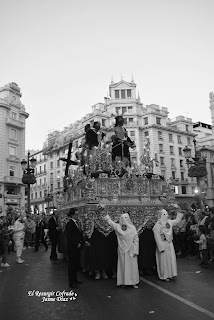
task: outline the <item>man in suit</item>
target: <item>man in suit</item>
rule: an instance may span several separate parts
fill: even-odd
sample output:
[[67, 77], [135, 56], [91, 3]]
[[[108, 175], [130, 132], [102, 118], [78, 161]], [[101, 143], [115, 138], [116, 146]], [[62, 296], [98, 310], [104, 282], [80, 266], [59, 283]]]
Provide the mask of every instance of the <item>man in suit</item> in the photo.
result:
[[45, 236], [44, 230], [46, 225], [45, 224], [45, 217], [43, 214], [43, 217], [38, 216], [36, 223], [36, 233], [35, 246], [35, 250], [33, 251], [37, 252], [39, 248], [40, 244], [40, 240], [44, 246], [47, 252], [48, 248], [48, 247], [47, 243], [44, 238]]
[[51, 252], [50, 259], [53, 260], [58, 260], [57, 255], [56, 249], [58, 241], [59, 228], [58, 226], [57, 219], [55, 215], [55, 210], [49, 220], [48, 226], [49, 228], [49, 237], [51, 244]]
[[77, 278], [77, 273], [80, 266], [80, 250], [84, 242], [83, 235], [79, 227], [77, 222], [78, 218], [78, 214], [77, 209], [73, 208], [71, 208], [68, 214], [70, 218], [66, 225], [65, 232], [65, 237], [67, 246], [68, 264], [68, 271], [69, 287], [72, 289], [79, 287], [77, 285], [82, 283], [82, 281], [78, 281]]

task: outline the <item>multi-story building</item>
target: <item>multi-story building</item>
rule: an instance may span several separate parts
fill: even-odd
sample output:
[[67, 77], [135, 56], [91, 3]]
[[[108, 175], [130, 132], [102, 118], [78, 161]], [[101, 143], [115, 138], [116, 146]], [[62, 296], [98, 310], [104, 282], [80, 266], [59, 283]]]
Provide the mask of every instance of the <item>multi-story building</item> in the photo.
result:
[[21, 210], [25, 210], [25, 187], [22, 182], [22, 171], [20, 161], [24, 158], [25, 152], [25, 121], [29, 116], [25, 109], [25, 108], [20, 99], [22, 95], [20, 89], [16, 83], [12, 82], [0, 88], [0, 214], [6, 215], [6, 213], [11, 206], [20, 208]]
[[194, 190], [196, 186], [196, 179], [188, 177], [188, 170], [183, 152], [183, 149], [186, 145], [193, 146], [193, 140], [196, 135], [193, 130], [193, 123], [191, 118], [187, 118], [183, 116], [179, 116], [174, 119], [168, 119], [168, 109], [154, 104], [148, 105], [144, 105], [141, 101], [140, 97], [136, 95], [136, 85], [133, 79], [129, 82], [122, 80], [116, 83], [112, 80], [109, 86], [109, 94], [104, 99], [104, 103], [98, 103], [92, 106], [92, 112], [86, 115], [81, 119], [72, 124], [68, 125], [62, 132], [56, 131], [49, 134], [44, 146], [43, 152], [47, 157], [47, 183], [52, 193], [55, 194], [63, 188], [63, 179], [65, 163], [58, 159], [67, 156], [68, 145], [71, 137], [73, 141], [73, 147], [72, 158], [75, 159], [75, 154], [78, 149], [84, 135], [84, 126], [89, 123], [92, 126], [95, 121], [100, 121], [101, 125], [101, 129], [110, 135], [110, 130], [114, 125], [116, 115], [122, 114], [124, 119], [124, 124], [131, 139], [135, 141], [136, 146], [135, 150], [130, 150], [132, 161], [139, 162], [148, 138], [150, 141], [150, 152], [152, 157], [157, 157], [159, 165], [154, 167], [154, 172], [164, 176], [166, 181], [174, 185], [178, 201], [190, 203], [194, 201]]
[[43, 150], [42, 150], [35, 152], [31, 152], [31, 156], [35, 158], [36, 160], [36, 165], [34, 174], [36, 178], [36, 183], [30, 186], [30, 196], [31, 212], [37, 213], [40, 212], [46, 212], [47, 207], [46, 202], [46, 195], [50, 192], [48, 191], [47, 176], [47, 157], [43, 154]]

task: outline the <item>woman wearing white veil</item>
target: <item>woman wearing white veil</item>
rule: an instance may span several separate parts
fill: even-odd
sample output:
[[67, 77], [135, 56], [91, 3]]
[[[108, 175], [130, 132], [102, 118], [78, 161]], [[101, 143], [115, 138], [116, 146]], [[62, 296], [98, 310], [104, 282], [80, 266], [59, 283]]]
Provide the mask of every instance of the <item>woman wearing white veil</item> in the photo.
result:
[[103, 217], [110, 226], [114, 229], [117, 236], [118, 244], [118, 253], [117, 274], [117, 286], [131, 285], [135, 288], [138, 288], [139, 278], [137, 255], [139, 254], [139, 240], [136, 228], [131, 221], [128, 213], [122, 213], [120, 219], [118, 223], [113, 222], [108, 214]]

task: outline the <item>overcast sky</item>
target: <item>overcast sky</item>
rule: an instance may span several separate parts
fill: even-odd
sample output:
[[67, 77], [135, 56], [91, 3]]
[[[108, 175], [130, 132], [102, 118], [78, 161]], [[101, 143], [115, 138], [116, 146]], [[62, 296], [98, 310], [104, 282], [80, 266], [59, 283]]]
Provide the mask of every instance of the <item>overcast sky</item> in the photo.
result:
[[0, 0], [1, 13], [0, 24], [1, 35], [0, 40], [1, 45], [0, 56], [1, 67], [0, 72], [0, 87], [10, 82], [16, 82], [22, 90], [22, 102], [30, 115], [26, 122], [26, 149], [41, 149], [48, 133], [53, 130], [60, 130], [79, 119], [91, 111], [91, 106], [104, 100], [113, 75], [114, 82], [119, 82], [122, 74], [125, 81], [131, 81], [132, 73], [143, 103], [148, 105], [153, 103], [168, 108], [170, 118], [180, 115], [192, 118], [194, 122], [199, 121], [211, 124], [211, 118], [209, 106], [209, 92], [214, 91], [214, 43], [213, 39], [214, 21], [213, 17], [214, 7], [214, 0], [92, 0], [10, 0]]

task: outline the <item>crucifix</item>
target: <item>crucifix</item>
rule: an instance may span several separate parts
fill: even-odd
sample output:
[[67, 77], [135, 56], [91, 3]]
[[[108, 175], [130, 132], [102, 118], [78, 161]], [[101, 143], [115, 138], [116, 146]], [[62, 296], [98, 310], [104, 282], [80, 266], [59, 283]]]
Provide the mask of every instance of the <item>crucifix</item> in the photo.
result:
[[73, 141], [71, 140], [69, 144], [68, 152], [67, 157], [68, 158], [64, 158], [60, 157], [59, 160], [66, 162], [66, 165], [64, 177], [64, 191], [68, 190], [67, 189], [67, 181], [69, 166], [72, 165], [76, 165], [79, 163], [76, 161], [71, 160], [71, 154]]

